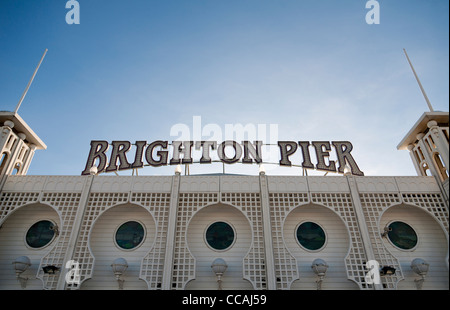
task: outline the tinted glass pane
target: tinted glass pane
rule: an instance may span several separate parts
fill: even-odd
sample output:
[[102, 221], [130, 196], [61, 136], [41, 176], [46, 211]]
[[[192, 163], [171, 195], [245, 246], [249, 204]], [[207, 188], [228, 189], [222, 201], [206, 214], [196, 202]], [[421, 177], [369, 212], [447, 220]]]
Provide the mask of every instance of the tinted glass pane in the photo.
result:
[[121, 225], [118, 229], [115, 236], [117, 245], [124, 249], [132, 249], [139, 245], [143, 241], [145, 232], [143, 226], [139, 223], [134, 221], [130, 221]]
[[34, 248], [38, 248], [42, 247], [46, 245], [53, 239], [54, 235], [54, 231], [49, 228], [53, 228], [54, 224], [52, 222], [44, 220], [45, 221], [40, 221], [31, 226], [26, 235], [26, 242], [30, 247]]
[[396, 246], [402, 249], [408, 250], [414, 248], [417, 244], [417, 236], [415, 232], [412, 227], [405, 223], [401, 222], [394, 222], [389, 225], [389, 228], [392, 230], [388, 232], [388, 236], [391, 242]]
[[312, 222], [305, 222], [300, 225], [297, 230], [297, 239], [301, 245], [307, 249], [312, 250], [317, 250], [321, 248], [325, 243], [325, 233], [322, 228], [318, 225]]
[[231, 226], [224, 222], [218, 222], [211, 224], [208, 228], [206, 232], [206, 240], [211, 247], [217, 250], [222, 250], [226, 249], [231, 246], [234, 240], [234, 232]]

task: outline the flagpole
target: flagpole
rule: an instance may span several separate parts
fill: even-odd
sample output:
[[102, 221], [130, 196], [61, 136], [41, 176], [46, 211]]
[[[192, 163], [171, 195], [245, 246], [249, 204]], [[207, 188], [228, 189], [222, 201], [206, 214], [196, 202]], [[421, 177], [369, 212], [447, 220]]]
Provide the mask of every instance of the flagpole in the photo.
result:
[[17, 113], [29, 89], [30, 85], [31, 85], [38, 70], [48, 50], [49, 49], [45, 49], [43, 56], [42, 56], [40, 61], [33, 74], [27, 86], [18, 103], [14, 112], [15, 113]]
[[434, 111], [430, 102], [427, 96], [417, 75], [411, 62], [405, 49], [403, 47], [403, 50], [409, 63], [411, 68], [418, 83], [422, 93], [426, 101], [431, 112], [433, 112]]

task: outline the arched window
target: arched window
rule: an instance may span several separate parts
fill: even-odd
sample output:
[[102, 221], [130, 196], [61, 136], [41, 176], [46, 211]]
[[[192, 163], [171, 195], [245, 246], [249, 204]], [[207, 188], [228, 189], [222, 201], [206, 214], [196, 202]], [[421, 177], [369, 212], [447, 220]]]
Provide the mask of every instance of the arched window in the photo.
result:
[[439, 153], [435, 152], [433, 158], [435, 162], [437, 170], [439, 174], [442, 181], [444, 181], [448, 178], [448, 174], [447, 170], [444, 165], [441, 155]]
[[13, 170], [12, 175], [17, 175], [19, 174], [21, 169], [21, 165], [20, 163], [16, 163], [16, 165], [15, 165]]
[[8, 155], [5, 151], [4, 154], [3, 152], [0, 158], [0, 174], [2, 174], [4, 169], [6, 166], [8, 159]]
[[423, 163], [421, 168], [424, 176], [432, 176], [432, 175], [427, 163], [425, 162]]

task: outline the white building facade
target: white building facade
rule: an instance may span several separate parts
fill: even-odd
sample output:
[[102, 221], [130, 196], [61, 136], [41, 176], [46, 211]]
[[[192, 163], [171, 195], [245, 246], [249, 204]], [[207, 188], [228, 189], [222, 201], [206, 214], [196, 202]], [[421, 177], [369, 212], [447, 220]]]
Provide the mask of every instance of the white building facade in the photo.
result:
[[63, 176], [32, 176], [26, 174], [35, 150], [47, 147], [16, 113], [0, 112], [1, 139], [0, 198], [0, 289], [53, 290], [76, 289], [85, 290], [108, 289], [160, 290], [234, 289], [251, 290], [354, 290], [449, 289], [449, 225], [448, 186], [449, 129], [448, 112], [425, 112], [397, 148], [409, 150], [419, 176], [357, 176], [349, 174], [334, 176], [269, 176], [262, 172], [257, 176], [219, 175], [187, 176], [177, 172], [172, 176], [105, 176], [101, 175]]

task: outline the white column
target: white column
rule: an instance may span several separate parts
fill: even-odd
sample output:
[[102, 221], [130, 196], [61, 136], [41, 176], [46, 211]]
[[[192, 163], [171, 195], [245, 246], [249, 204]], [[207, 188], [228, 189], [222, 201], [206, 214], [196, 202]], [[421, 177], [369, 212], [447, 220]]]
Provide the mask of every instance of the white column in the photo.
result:
[[408, 150], [412, 161], [418, 175], [420, 176], [424, 175], [423, 174], [420, 168], [420, 162], [417, 162], [417, 159], [414, 153], [414, 147], [416, 147], [412, 144], [409, 144], [407, 148]]
[[12, 128], [14, 127], [14, 123], [11, 121], [5, 121], [3, 127], [2, 125], [2, 130], [0, 134], [0, 149], [2, 152], [9, 138], [12, 133]]
[[448, 172], [449, 170], [449, 142], [448, 142], [439, 128], [437, 122], [435, 121], [430, 121], [427, 125], [430, 129], [430, 133], [434, 141], [440, 155], [444, 162], [445, 166]]
[[173, 265], [173, 261], [174, 249], [177, 218], [180, 177], [181, 173], [178, 169], [172, 179], [172, 186], [171, 191], [169, 212], [168, 219], [168, 223], [166, 240], [165, 261], [162, 280], [162, 290], [171, 290], [171, 282]]
[[270, 208], [269, 204], [267, 178], [265, 172], [261, 171], [259, 175], [260, 183], [261, 202], [263, 227], [264, 242], [265, 258], [266, 276], [267, 290], [276, 290], [275, 268], [274, 259], [272, 237], [272, 232], [270, 218]]
[[[64, 290], [66, 286], [65, 278], [66, 274], [69, 270], [65, 269], [65, 265], [68, 261], [73, 259], [73, 256], [75, 252], [75, 248], [78, 240], [85, 213], [86, 208], [89, 200], [89, 197], [93, 181], [95, 176], [91, 175], [89, 176], [85, 176], [86, 179], [83, 188], [81, 195], [80, 200], [78, 207], [73, 206], [78, 209], [77, 210], [73, 225], [66, 250], [57, 285], [56, 290]], [[73, 287], [73, 289], [79, 289], [79, 284], [77, 287]]]
[[12, 148], [10, 156], [10, 160], [5, 170], [5, 174], [10, 175], [13, 171], [15, 165], [20, 151], [24, 143], [25, 143], [24, 140], [26, 137], [24, 134], [20, 133], [17, 136], [19, 137], [18, 141], [17, 141], [15, 146]]
[[[10, 121], [5, 121], [0, 133], [0, 156], [3, 156], [2, 155], [5, 150], [6, 145], [11, 135], [14, 135], [12, 128], [14, 127], [14, 123]], [[7, 156], [3, 165], [2, 171], [0, 171], [0, 191], [1, 191], [6, 180], [8, 173], [10, 164], [12, 160], [11, 153], [13, 152], [8, 151], [6, 152]]]
[[417, 135], [418, 144], [422, 150], [422, 153], [429, 168], [431, 173], [436, 179], [436, 180], [440, 182], [437, 183], [441, 183], [440, 176], [439, 172], [437, 170], [432, 157], [430, 153], [423, 140], [424, 135], [425, 134], [421, 133]]
[[33, 158], [35, 153], [36, 147], [34, 144], [31, 144], [27, 147], [29, 147], [29, 151], [26, 157], [24, 158], [23, 163], [22, 174], [25, 175], [26, 175], [30, 166], [30, 164]]
[[[359, 193], [356, 182], [355, 177], [350, 174], [346, 176], [348, 183], [350, 191], [355, 212], [365, 252], [368, 261], [372, 260], [376, 260], [372, 246], [370, 235], [367, 226], [362, 208], [362, 205], [359, 197]], [[378, 284], [374, 284], [374, 290], [382, 290], [383, 288], [382, 283]]]

